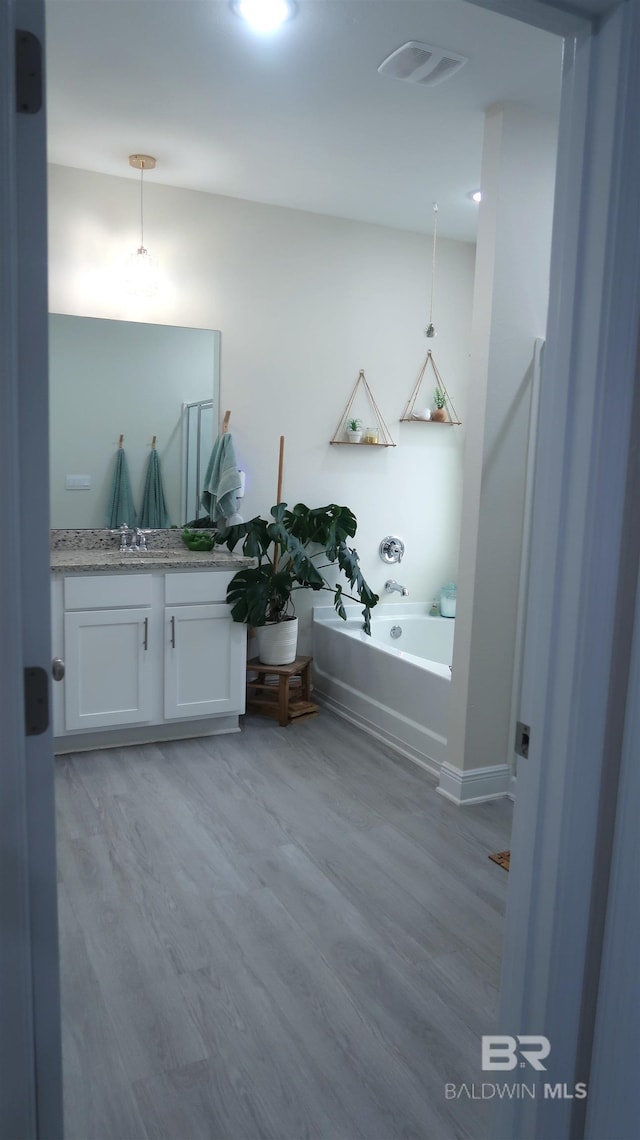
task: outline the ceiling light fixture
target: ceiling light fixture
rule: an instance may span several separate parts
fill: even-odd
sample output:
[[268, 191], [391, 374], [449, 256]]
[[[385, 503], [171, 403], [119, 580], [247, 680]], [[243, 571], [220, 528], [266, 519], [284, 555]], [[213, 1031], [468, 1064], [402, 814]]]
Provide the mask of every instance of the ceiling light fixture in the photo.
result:
[[274, 31], [294, 15], [296, 6], [293, 0], [232, 0], [231, 6], [235, 13], [248, 23], [256, 32], [269, 33]]
[[482, 201], [482, 193], [480, 189], [476, 189], [478, 190], [468, 192], [468, 197], [474, 202], [478, 204]]
[[154, 295], [158, 290], [157, 267], [157, 262], [144, 246], [143, 180], [145, 170], [153, 170], [156, 166], [156, 160], [154, 156], [139, 154], [129, 155], [129, 162], [130, 166], [140, 171], [140, 244], [136, 252], [130, 255], [127, 282], [127, 292], [135, 295], [150, 296]]

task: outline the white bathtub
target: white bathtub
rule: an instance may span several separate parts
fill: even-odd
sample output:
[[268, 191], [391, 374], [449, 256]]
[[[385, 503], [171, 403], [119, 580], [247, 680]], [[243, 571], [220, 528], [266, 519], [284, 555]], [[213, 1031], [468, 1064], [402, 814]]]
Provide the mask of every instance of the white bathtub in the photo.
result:
[[337, 713], [354, 722], [437, 775], [447, 756], [451, 666], [455, 623], [453, 619], [430, 617], [424, 604], [399, 602], [380, 606], [373, 613], [371, 638], [361, 631], [362, 620], [358, 606], [347, 606], [348, 622], [343, 622], [331, 607], [315, 607], [313, 625], [314, 688], [322, 700]]

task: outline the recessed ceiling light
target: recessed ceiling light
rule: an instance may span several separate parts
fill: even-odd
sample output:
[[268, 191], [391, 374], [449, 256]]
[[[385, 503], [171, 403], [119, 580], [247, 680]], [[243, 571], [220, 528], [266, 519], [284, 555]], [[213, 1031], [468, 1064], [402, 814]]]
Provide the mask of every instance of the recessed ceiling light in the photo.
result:
[[482, 199], [482, 193], [480, 189], [468, 192], [469, 198], [476, 203], [480, 203]]
[[266, 33], [274, 31], [283, 23], [292, 17], [295, 11], [295, 3], [291, 0], [232, 0], [232, 7], [235, 13], [243, 19], [256, 31]]

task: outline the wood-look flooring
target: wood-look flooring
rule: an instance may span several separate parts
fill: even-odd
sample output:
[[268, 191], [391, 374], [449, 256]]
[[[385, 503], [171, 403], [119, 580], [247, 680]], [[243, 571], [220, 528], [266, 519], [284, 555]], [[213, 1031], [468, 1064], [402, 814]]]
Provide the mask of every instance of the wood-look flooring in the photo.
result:
[[509, 845], [510, 805], [505, 801], [460, 810], [436, 794], [433, 779], [368, 736], [323, 710], [319, 717], [284, 729], [265, 719], [246, 717], [242, 734], [72, 755], [56, 760], [66, 1140], [482, 1140], [488, 1133], [490, 1104], [445, 1097], [445, 1083], [481, 1082], [480, 1037], [494, 1028], [507, 874], [487, 856]]

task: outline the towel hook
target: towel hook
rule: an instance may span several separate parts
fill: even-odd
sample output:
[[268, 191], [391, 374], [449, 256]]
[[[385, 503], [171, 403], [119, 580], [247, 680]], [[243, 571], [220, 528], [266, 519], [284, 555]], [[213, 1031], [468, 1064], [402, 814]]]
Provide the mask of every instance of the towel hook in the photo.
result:
[[228, 430], [231, 412], [230, 410], [226, 410], [223, 420], [222, 430], [222, 434], [226, 433]]
[[153, 434], [152, 440], [151, 447], [154, 451], [156, 448], [156, 444], [157, 436]]
[[119, 440], [119, 445], [118, 443], [119, 448], [123, 448], [124, 435], [120, 433]]

